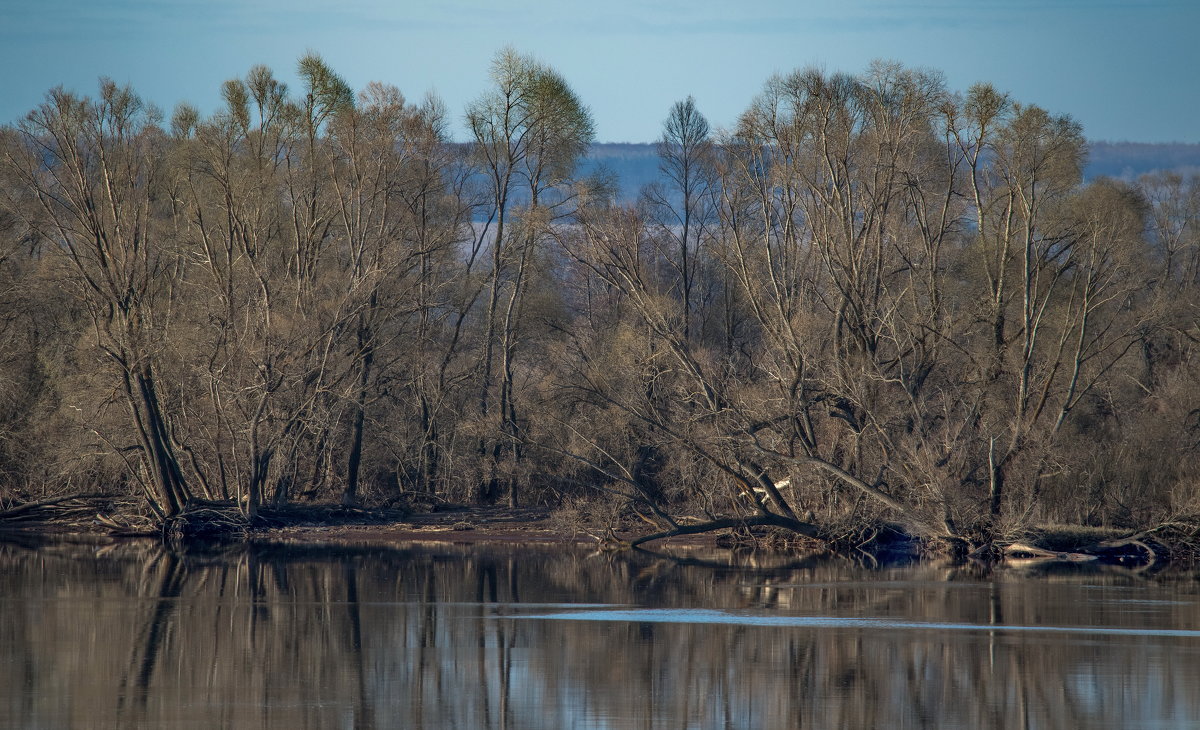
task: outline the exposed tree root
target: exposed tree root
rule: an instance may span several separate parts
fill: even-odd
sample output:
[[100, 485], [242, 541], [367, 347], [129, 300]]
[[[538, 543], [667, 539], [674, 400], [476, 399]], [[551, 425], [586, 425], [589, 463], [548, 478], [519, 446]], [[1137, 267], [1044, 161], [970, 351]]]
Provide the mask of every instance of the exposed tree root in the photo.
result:
[[165, 518], [160, 528], [165, 539], [175, 541], [200, 538], [244, 538], [251, 524], [237, 509], [225, 508], [221, 505], [190, 506], [179, 514]]

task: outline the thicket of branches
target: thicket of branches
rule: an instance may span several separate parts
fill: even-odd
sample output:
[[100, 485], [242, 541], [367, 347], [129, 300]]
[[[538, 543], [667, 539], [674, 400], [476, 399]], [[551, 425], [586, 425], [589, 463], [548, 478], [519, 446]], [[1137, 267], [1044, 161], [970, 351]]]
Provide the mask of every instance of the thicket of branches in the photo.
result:
[[27, 118], [0, 133], [0, 506], [85, 491], [137, 496], [162, 520], [201, 500], [237, 500], [251, 519], [263, 504], [337, 500], [378, 504], [426, 494], [432, 500], [520, 504], [595, 499], [636, 510], [664, 532], [746, 521], [815, 534], [848, 518], [892, 520], [924, 536], [986, 535], [1039, 520], [1137, 527], [1200, 513], [1200, 369], [1197, 365], [1200, 183], [1164, 173], [1131, 184], [1080, 180], [1087, 149], [1078, 124], [980, 85], [955, 94], [936, 73], [879, 62], [859, 76], [805, 70], [770, 79], [733, 129], [714, 132], [690, 98], [669, 108], [660, 143], [661, 177], [634, 206], [617, 203], [604, 179], [576, 175], [593, 133], [590, 114], [559, 73], [530, 57], [504, 50], [493, 63], [491, 90], [467, 108], [468, 144], [448, 139], [448, 112], [435, 97], [414, 105], [386, 84], [355, 92], [315, 55], [300, 60], [301, 89], [289, 89], [261, 66], [223, 86], [224, 109], [206, 118], [184, 104], [167, 119], [130, 90], [104, 80], [94, 98], [55, 89]]

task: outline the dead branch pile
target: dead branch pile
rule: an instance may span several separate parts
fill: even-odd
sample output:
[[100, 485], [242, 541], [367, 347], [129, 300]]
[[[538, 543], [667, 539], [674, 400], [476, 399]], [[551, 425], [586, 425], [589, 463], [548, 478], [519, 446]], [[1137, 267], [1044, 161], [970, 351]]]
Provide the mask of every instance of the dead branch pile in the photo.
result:
[[111, 499], [104, 495], [88, 494], [55, 497], [21, 504], [0, 511], [0, 527], [22, 527], [52, 525], [65, 529], [87, 529], [91, 527], [98, 509]]

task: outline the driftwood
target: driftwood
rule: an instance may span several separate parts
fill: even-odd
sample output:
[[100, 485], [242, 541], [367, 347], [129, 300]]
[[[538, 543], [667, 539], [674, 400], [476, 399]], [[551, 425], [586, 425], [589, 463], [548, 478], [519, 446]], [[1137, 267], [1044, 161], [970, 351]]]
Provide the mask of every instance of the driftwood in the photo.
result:
[[646, 543], [673, 537], [706, 533], [725, 528], [763, 526], [775, 526], [791, 530], [801, 535], [820, 540], [824, 540], [821, 530], [816, 526], [771, 513], [767, 513], [746, 517], [735, 517], [718, 519], [694, 524], [680, 525], [674, 528], [636, 538], [629, 543], [629, 547], [637, 547]]
[[1110, 553], [1128, 547], [1133, 547], [1145, 553], [1147, 562], [1143, 569], [1149, 568], [1155, 565], [1160, 557], [1160, 552], [1147, 542], [1143, 540], [1145, 533], [1141, 533], [1127, 538], [1106, 541], [1098, 544], [1098, 548]]
[[120, 521], [102, 513], [96, 513], [94, 520], [95, 524], [108, 530], [108, 534], [114, 537], [148, 537], [159, 536], [162, 532], [147, 518], [141, 518], [139, 526], [126, 521]]
[[1025, 543], [1015, 543], [1005, 546], [1002, 551], [1004, 557], [1011, 561], [1029, 562], [1054, 560], [1072, 562], [1088, 562], [1097, 560], [1125, 564], [1132, 561], [1144, 569], [1154, 566], [1170, 550], [1166, 547], [1146, 541], [1136, 535], [1128, 537], [1106, 540], [1078, 547], [1071, 551], [1059, 551], [1049, 550]]
[[129, 529], [128, 525], [120, 523], [107, 516], [102, 513], [97, 513], [95, 516], [95, 522], [98, 524], [111, 530], [125, 530]]
[[36, 518], [35, 512], [74, 501], [87, 501], [105, 498], [107, 495], [95, 494], [78, 494], [51, 498], [34, 502], [25, 503], [0, 512], [0, 520], [10, 520]]
[[1003, 552], [1006, 557], [1012, 559], [1039, 560], [1054, 560], [1074, 562], [1088, 562], [1098, 560], [1097, 556], [1078, 552], [1055, 552], [1024, 543], [1013, 543], [1003, 547]]

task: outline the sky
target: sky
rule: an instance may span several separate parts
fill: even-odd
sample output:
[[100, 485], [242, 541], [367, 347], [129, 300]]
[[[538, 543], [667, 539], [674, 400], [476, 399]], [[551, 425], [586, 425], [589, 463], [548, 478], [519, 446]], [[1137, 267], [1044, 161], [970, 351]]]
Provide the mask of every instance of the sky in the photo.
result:
[[830, 72], [862, 73], [874, 58], [941, 71], [953, 91], [984, 80], [1018, 100], [1074, 117], [1092, 140], [1200, 143], [1200, 3], [1195, 0], [715, 0], [390, 0], [0, 0], [0, 124], [18, 121], [57, 86], [92, 95], [102, 75], [126, 84], [169, 114], [177, 103], [188, 100], [206, 114], [218, 109], [220, 84], [264, 63], [295, 88], [295, 61], [309, 50], [317, 52], [357, 90], [374, 80], [394, 84], [413, 102], [433, 91], [451, 112], [455, 137], [465, 139], [462, 117], [466, 105], [488, 89], [488, 66], [498, 50], [509, 45], [559, 70], [594, 115], [598, 142], [650, 142], [657, 138], [671, 104], [690, 95], [715, 128], [731, 126], [771, 75], [814, 66]]

